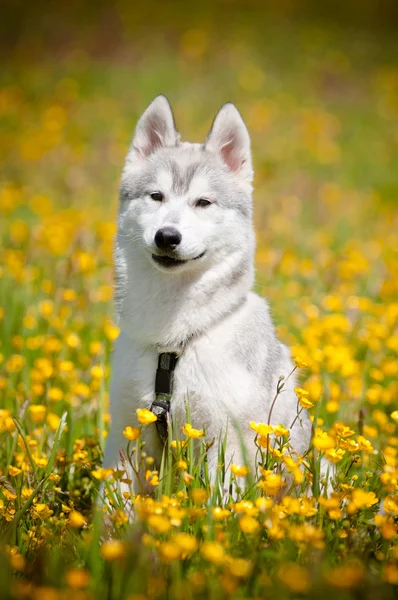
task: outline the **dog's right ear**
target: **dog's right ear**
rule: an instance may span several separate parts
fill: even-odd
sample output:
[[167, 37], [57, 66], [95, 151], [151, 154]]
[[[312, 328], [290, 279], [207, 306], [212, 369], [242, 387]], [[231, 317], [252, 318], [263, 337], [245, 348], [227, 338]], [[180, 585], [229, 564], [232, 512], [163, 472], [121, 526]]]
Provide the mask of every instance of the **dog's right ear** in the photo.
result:
[[175, 146], [178, 141], [179, 136], [176, 130], [173, 114], [169, 103], [165, 96], [159, 95], [153, 101], [142, 115], [137, 124], [131, 148], [131, 151], [136, 154], [138, 158], [144, 158], [156, 151], [159, 147]]

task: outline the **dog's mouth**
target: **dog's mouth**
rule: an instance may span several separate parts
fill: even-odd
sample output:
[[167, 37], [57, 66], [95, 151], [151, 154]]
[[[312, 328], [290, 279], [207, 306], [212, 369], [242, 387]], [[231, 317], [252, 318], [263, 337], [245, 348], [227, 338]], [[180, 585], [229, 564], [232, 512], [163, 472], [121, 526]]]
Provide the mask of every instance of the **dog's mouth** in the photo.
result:
[[204, 256], [205, 252], [204, 252], [199, 255], [191, 259], [184, 260], [176, 258], [166, 255], [160, 255], [152, 254], [152, 258], [157, 264], [166, 268], [174, 268], [185, 264], [191, 261], [198, 260]]

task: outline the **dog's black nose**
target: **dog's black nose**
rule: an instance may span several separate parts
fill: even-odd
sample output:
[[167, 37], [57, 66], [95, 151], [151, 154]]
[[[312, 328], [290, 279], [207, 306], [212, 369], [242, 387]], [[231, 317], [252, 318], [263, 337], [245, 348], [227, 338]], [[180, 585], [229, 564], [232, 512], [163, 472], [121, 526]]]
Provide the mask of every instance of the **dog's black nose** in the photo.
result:
[[180, 232], [176, 229], [169, 226], [167, 226], [158, 230], [155, 235], [155, 242], [158, 248], [164, 250], [172, 249], [173, 250], [179, 245], [182, 239]]

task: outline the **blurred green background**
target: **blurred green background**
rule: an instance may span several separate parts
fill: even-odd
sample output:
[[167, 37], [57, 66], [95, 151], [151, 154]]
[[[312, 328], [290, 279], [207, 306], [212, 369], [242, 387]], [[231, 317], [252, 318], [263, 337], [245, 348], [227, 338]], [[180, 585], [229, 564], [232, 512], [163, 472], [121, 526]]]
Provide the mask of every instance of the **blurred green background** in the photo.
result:
[[300, 2], [289, 0], [275, 3], [255, 1], [221, 0], [196, 3], [172, 2], [52, 2], [25, 3], [9, 1], [3, 2], [0, 37], [3, 64], [0, 75], [1, 167], [4, 179], [50, 195], [56, 190], [58, 202], [80, 203], [95, 195], [95, 201], [106, 204], [114, 197], [119, 174], [137, 117], [156, 94], [165, 93], [172, 103], [184, 139], [202, 140], [218, 107], [229, 99], [238, 105], [252, 133], [258, 188], [265, 182], [264, 193], [273, 197], [277, 193], [301, 195], [316, 203], [317, 183], [325, 180], [377, 193], [384, 202], [395, 202], [398, 192], [398, 83], [397, 2]]

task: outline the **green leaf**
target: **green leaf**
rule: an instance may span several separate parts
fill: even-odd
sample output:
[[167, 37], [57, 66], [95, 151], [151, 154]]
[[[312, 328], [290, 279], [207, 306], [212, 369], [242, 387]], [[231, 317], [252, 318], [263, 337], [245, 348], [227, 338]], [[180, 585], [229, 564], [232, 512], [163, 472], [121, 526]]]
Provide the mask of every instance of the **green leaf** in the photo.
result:
[[34, 460], [27, 440], [21, 424], [18, 418], [16, 417], [12, 417], [17, 429], [19, 434], [23, 440], [25, 446], [26, 452], [34, 474], [37, 470], [37, 466]]
[[51, 473], [53, 469], [56, 455], [60, 441], [62, 433], [65, 427], [67, 419], [67, 411], [65, 411], [62, 416], [54, 437], [53, 445], [49, 461], [45, 469], [44, 473], [44, 477], [47, 478]]

